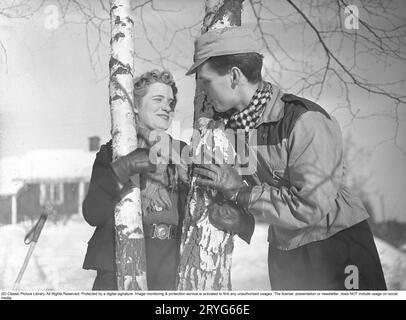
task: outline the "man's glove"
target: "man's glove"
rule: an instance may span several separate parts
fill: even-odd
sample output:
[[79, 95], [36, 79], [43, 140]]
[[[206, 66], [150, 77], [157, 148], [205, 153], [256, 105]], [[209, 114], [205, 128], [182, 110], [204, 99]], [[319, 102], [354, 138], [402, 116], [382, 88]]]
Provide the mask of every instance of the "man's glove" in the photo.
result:
[[212, 187], [216, 189], [222, 193], [225, 199], [235, 201], [236, 196], [240, 188], [244, 186], [241, 176], [237, 170], [230, 165], [226, 164], [219, 165], [211, 164], [205, 164], [194, 167], [194, 174], [197, 175], [196, 183], [199, 185]]
[[149, 155], [149, 149], [145, 148], [139, 148], [126, 155], [119, 158], [112, 163], [111, 166], [112, 169], [121, 184], [127, 183], [131, 176], [135, 174], [151, 172], [156, 172], [156, 165], [150, 162]]
[[236, 234], [243, 240], [249, 243], [253, 233], [255, 226], [255, 220], [253, 216], [249, 213], [239, 208], [231, 202], [227, 201], [220, 204], [213, 202], [208, 206], [208, 214], [210, 223], [217, 228], [221, 230]]

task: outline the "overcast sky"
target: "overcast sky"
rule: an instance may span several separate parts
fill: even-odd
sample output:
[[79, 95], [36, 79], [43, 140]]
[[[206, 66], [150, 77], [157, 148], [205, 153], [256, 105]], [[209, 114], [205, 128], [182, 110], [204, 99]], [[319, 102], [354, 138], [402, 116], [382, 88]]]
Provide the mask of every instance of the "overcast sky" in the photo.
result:
[[[45, 148], [75, 148], [86, 149], [88, 136], [98, 135], [106, 142], [110, 136], [110, 118], [108, 100], [108, 48], [105, 43], [96, 51], [100, 56], [100, 60], [94, 55], [95, 67], [91, 67], [87, 46], [86, 29], [83, 24], [69, 23], [60, 25], [53, 29], [48, 28], [46, 23], [49, 12], [44, 9], [38, 12], [32, 19], [11, 21], [0, 18], [0, 37], [7, 51], [7, 61], [1, 51], [0, 68], [0, 156], [4, 157], [23, 154], [29, 150]], [[165, 64], [175, 75], [180, 91], [176, 117], [183, 130], [191, 127], [193, 112], [194, 78], [184, 76], [185, 68], [192, 62], [193, 46], [188, 29], [177, 33], [172, 44], [167, 48], [174, 31], [197, 23], [203, 16], [203, 1], [157, 1], [156, 6], [163, 9], [169, 8], [175, 12], [152, 13], [146, 9], [143, 15], [149, 34], [156, 48], [151, 48], [145, 37], [141, 24], [137, 23], [136, 50], [144, 58], [157, 59], [157, 50], [175, 62]], [[386, 217], [406, 220], [406, 199], [403, 195], [406, 189], [406, 156], [390, 142], [374, 148], [383, 140], [393, 134], [395, 121], [380, 117], [356, 121], [351, 127], [344, 127], [351, 120], [347, 112], [334, 113], [344, 129], [361, 148], [365, 148], [370, 155], [356, 167], [363, 174], [371, 174], [367, 189], [377, 195], [374, 201], [378, 206], [379, 194], [384, 196]], [[385, 101], [356, 92], [352, 100], [367, 114], [385, 107]], [[338, 105], [338, 93], [332, 86], [318, 101], [331, 112]], [[372, 61], [363, 61], [371, 79], [385, 79], [385, 75]], [[399, 144], [406, 149], [405, 122], [401, 121], [399, 125]], [[135, 61], [137, 74], [150, 69], [153, 65], [139, 60]], [[295, 49], [300, 43], [299, 39], [283, 39], [295, 56]], [[398, 73], [404, 77], [406, 66], [398, 64], [385, 72]], [[254, 20], [248, 9], [244, 11], [243, 24], [251, 25]], [[91, 50], [97, 42], [97, 34], [89, 32]], [[73, 22], [81, 20], [81, 15], [70, 14], [69, 19]], [[199, 25], [190, 30], [192, 34], [197, 34]], [[266, 64], [272, 64], [270, 57], [266, 54]], [[46, 5], [54, 5], [55, 1], [49, 0]], [[161, 25], [166, 25], [168, 30], [163, 30]], [[278, 25], [273, 25], [274, 30], [278, 30]]]

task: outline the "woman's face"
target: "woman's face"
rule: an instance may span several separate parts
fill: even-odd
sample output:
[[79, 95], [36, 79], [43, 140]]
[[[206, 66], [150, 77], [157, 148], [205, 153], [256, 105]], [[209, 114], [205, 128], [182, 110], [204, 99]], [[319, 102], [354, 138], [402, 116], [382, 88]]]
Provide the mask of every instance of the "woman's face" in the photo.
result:
[[171, 123], [174, 115], [173, 104], [174, 98], [172, 89], [169, 85], [158, 82], [155, 82], [149, 86], [149, 88], [145, 96], [141, 100], [141, 105], [139, 111], [139, 118], [140, 124], [151, 130], [167, 130]]

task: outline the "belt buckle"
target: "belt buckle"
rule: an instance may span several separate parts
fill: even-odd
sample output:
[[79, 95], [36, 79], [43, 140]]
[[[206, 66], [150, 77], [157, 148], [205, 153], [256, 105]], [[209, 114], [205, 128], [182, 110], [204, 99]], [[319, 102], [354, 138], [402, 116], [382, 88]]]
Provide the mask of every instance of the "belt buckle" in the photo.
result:
[[162, 240], [169, 239], [170, 237], [170, 226], [169, 226], [165, 224], [154, 224], [153, 227], [154, 225], [153, 237], [151, 238], [156, 239], [156, 238]]

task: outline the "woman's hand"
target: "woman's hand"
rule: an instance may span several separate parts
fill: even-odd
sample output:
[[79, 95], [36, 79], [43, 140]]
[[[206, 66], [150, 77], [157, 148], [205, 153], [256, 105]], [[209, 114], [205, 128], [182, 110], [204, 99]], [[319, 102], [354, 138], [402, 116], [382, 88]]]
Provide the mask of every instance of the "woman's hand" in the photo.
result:
[[150, 162], [149, 150], [144, 148], [139, 148], [135, 150], [124, 156], [120, 157], [111, 163], [111, 167], [116, 176], [118, 181], [122, 184], [124, 184], [135, 174], [150, 172], [156, 171], [156, 165]]

